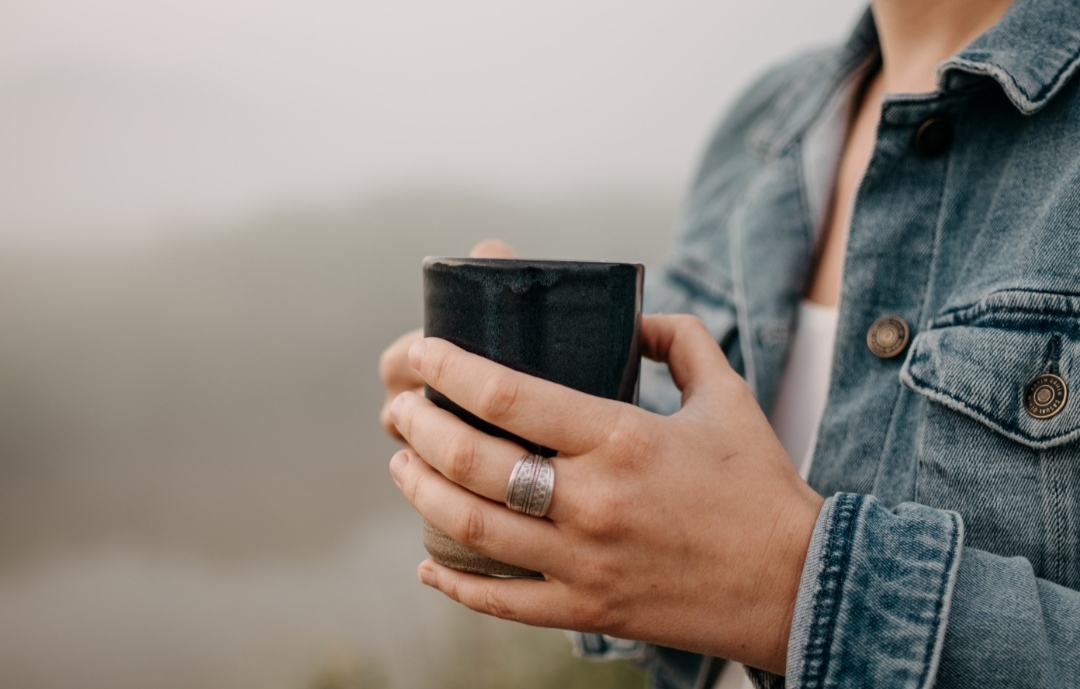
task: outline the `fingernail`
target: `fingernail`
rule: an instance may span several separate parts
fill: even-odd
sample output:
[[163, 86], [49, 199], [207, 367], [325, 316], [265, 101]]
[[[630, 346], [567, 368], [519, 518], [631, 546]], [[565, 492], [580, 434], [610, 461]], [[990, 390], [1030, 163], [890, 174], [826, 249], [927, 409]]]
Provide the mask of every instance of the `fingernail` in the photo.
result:
[[400, 488], [401, 484], [401, 475], [407, 463], [408, 459], [405, 451], [396, 452], [392, 458], [389, 467], [392, 478], [397, 486]]
[[436, 587], [437, 581], [435, 572], [427, 567], [423, 567], [419, 569], [419, 579], [424, 584], [432, 587]]
[[414, 369], [419, 370], [424, 356], [426, 352], [427, 345], [426, 340], [421, 339], [413, 344], [409, 349], [408, 356], [410, 364]]

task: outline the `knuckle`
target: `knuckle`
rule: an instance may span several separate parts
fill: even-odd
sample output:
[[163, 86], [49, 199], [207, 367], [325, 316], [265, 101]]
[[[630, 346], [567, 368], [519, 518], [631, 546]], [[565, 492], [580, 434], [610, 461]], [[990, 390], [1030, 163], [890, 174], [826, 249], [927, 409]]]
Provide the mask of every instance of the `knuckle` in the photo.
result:
[[[415, 413], [415, 405], [411, 403], [413, 401], [407, 397], [402, 401], [398, 413], [396, 424], [391, 418], [390, 422], [402, 435], [407, 437], [411, 435]], [[389, 404], [386, 412], [389, 417]], [[389, 403], [393, 404], [393, 399]]]
[[582, 629], [599, 632], [607, 632], [612, 631], [611, 616], [612, 618], [611, 608], [604, 597], [600, 595], [593, 595], [580, 598], [574, 605], [574, 616]]
[[456, 432], [447, 440], [446, 449], [448, 460], [447, 477], [460, 485], [472, 485], [478, 474], [480, 469], [478, 458], [474, 441], [467, 432]]
[[512, 620], [516, 619], [516, 614], [514, 609], [496, 587], [488, 585], [480, 592], [480, 599], [483, 611], [496, 617], [503, 619]]
[[647, 419], [636, 413], [630, 413], [635, 410], [621, 410], [611, 427], [607, 437], [607, 445], [614, 451], [617, 456], [624, 458], [651, 457], [655, 442]]
[[459, 538], [463, 545], [475, 550], [483, 547], [487, 538], [487, 526], [483, 510], [476, 507], [470, 507], [465, 513], [463, 517], [460, 529]]
[[408, 501], [414, 505], [418, 504], [421, 496], [423, 480], [422, 475], [418, 472], [409, 472], [403, 482], [403, 491]]
[[478, 402], [480, 414], [489, 420], [496, 422], [500, 419], [506, 418], [514, 407], [519, 395], [519, 385], [517, 381], [511, 378], [499, 376], [493, 376], [484, 383], [481, 389]]
[[618, 577], [624, 580], [632, 573], [627, 571], [626, 563], [617, 558], [602, 558], [592, 563], [594, 570], [588, 581], [580, 583], [576, 595], [569, 605], [569, 611], [581, 631], [590, 631], [628, 638], [633, 638], [625, 635], [635, 616], [635, 598], [640, 595], [636, 587], [625, 589], [611, 586], [612, 581], [620, 580], [612, 577]]
[[696, 329], [707, 332], [709, 332], [703, 321], [697, 316], [690, 314], [681, 314], [677, 316], [678, 319], [676, 325], [681, 329]]
[[706, 324], [698, 316], [687, 314], [679, 316], [680, 320], [676, 326], [677, 337], [683, 346], [689, 346], [693, 343], [699, 340], [704, 340], [715, 341], [714, 337]]
[[626, 518], [624, 513], [625, 503], [617, 497], [609, 493], [603, 493], [590, 500], [583, 510], [584, 529], [596, 537], [605, 540], [615, 537], [626, 531]]

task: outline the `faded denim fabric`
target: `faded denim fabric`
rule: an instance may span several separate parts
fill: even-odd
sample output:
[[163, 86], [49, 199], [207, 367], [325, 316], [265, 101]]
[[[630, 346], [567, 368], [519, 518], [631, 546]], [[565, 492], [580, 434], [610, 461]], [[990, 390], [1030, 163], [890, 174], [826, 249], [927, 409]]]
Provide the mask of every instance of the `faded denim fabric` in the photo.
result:
[[[886, 97], [871, 159], [856, 196], [845, 259], [833, 373], [808, 482], [828, 499], [818, 519], [800, 584], [785, 679], [751, 670], [758, 686], [801, 688], [1080, 687], [1080, 239], [1080, 41], [1080, 1], [1017, 0], [998, 24], [939, 67], [936, 93]], [[844, 46], [799, 57], [761, 77], [726, 116], [704, 156], [669, 269], [645, 288], [648, 311], [699, 315], [768, 411], [778, 387], [829, 190], [840, 140], [812, 134], [837, 121], [836, 97], [878, 59], [877, 33], [868, 12]], [[652, 686], [665, 689], [701, 687], [703, 658], [686, 652], [578, 634], [579, 650], [593, 656], [636, 657], [648, 667]], [[1056, 373], [1072, 388], [1062, 413], [1044, 421], [1027, 415], [1022, 398], [1029, 382], [1042, 373]], [[897, 314], [909, 324], [913, 338], [902, 357], [878, 359], [865, 344], [869, 325], [885, 314]], [[643, 372], [642, 404], [664, 414], [678, 409], [678, 396], [662, 368]], [[935, 116], [949, 122], [953, 143], [934, 156], [915, 144], [918, 127]]]

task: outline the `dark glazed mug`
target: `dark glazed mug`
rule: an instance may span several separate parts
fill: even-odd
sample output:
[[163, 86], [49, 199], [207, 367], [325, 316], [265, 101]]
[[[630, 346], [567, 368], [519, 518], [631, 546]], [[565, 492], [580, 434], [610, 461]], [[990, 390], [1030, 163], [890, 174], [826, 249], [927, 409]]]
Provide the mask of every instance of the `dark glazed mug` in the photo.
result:
[[[640, 327], [644, 267], [638, 264], [540, 260], [427, 257], [424, 261], [424, 336], [443, 338], [466, 350], [509, 367], [596, 396], [636, 404], [640, 361]], [[423, 543], [435, 561], [460, 570], [498, 576], [540, 576], [534, 572], [493, 560], [462, 546], [425, 521]], [[558, 451], [516, 436], [474, 416], [437, 391], [428, 387], [425, 394], [438, 406], [452, 412], [481, 431], [517, 442], [526, 451], [553, 457]]]

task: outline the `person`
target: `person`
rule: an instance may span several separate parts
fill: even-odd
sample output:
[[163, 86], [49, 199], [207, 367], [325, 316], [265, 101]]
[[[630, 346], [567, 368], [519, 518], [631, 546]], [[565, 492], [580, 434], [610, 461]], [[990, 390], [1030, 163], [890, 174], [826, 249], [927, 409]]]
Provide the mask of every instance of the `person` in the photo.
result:
[[[642, 336], [646, 355], [662, 364], [642, 374], [642, 408], [592, 398], [474, 357], [441, 340], [407, 335], [387, 349], [380, 364], [388, 393], [383, 422], [407, 443], [391, 460], [391, 476], [414, 507], [435, 525], [482, 554], [545, 573], [545, 580], [502, 580], [457, 572], [425, 561], [419, 579], [475, 610], [529, 624], [576, 630], [582, 652], [599, 657], [635, 657], [647, 665], [652, 687], [710, 687], [718, 658], [739, 661], [758, 687], [1076, 687], [1080, 685], [1080, 407], [1069, 390], [1080, 381], [1080, 81], [1080, 3], [1071, 0], [875, 0], [842, 46], [798, 56], [761, 76], [727, 113], [704, 155], [670, 265], [645, 291], [648, 310]], [[554, 494], [545, 519], [521, 514], [501, 505], [520, 447], [479, 433], [409, 390], [426, 381], [468, 410], [522, 437], [556, 448]]]

